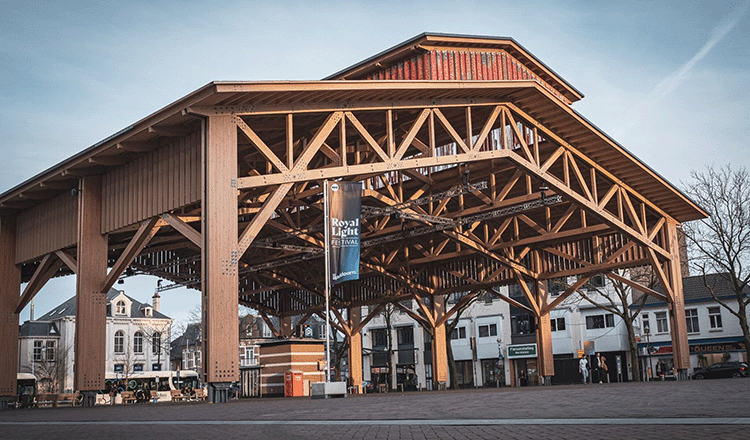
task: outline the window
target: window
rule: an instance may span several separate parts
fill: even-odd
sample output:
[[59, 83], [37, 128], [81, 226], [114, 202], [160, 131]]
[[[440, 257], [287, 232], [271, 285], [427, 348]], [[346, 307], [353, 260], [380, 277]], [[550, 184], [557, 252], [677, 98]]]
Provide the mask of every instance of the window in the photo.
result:
[[243, 347], [241, 345], [240, 350], [240, 362], [241, 366], [246, 366], [255, 365], [254, 347], [247, 346]]
[[650, 326], [649, 317], [648, 313], [643, 313], [641, 318], [642, 322], [643, 332], [644, 334], [649, 333], [650, 333]]
[[466, 327], [457, 327], [459, 328], [454, 328], [454, 329], [451, 334], [451, 339], [455, 340], [460, 339], [466, 339]]
[[33, 361], [36, 362], [41, 362], [42, 360], [42, 355], [43, 341], [39, 340], [35, 340], [33, 343]]
[[585, 284], [585, 288], [590, 291], [596, 290], [605, 286], [605, 279], [604, 275], [597, 275], [590, 278]]
[[605, 326], [609, 328], [610, 327], [614, 327], [614, 315], [610, 313], [605, 315]]
[[478, 328], [478, 335], [481, 339], [481, 337], [486, 337], [497, 336], [497, 324], [489, 324], [487, 325], [480, 325]]
[[388, 342], [387, 333], [387, 329], [373, 329], [371, 333], [372, 333], [372, 346], [387, 346]]
[[142, 332], [139, 331], [134, 334], [133, 343], [133, 345], [134, 353], [141, 354], [143, 353], [143, 345], [144, 337]]
[[133, 371], [136, 372], [140, 372], [144, 371], [144, 364], [139, 363], [133, 365]]
[[46, 341], [45, 361], [49, 362], [54, 362], [55, 360], [55, 341]]
[[115, 333], [114, 342], [114, 352], [120, 354], [124, 353], [124, 332], [122, 331], [118, 331]]
[[696, 333], [700, 332], [699, 327], [698, 313], [697, 309], [686, 309], [685, 312], [687, 331], [689, 333]]
[[656, 317], [657, 333], [666, 333], [669, 331], [668, 328], [668, 323], [667, 319], [666, 312], [658, 312], [654, 314]]
[[121, 300], [117, 302], [116, 307], [116, 314], [119, 315], [126, 315], [125, 309], [126, 307], [125, 302], [122, 300]]
[[144, 309], [144, 315], [147, 317], [152, 317], [152, 309], [149, 307], [148, 307]]
[[708, 311], [710, 326], [711, 330], [719, 330], [723, 328], [722, 324], [721, 313], [720, 307], [708, 307]]
[[534, 318], [528, 314], [520, 314], [516, 315], [511, 315], [511, 331], [512, 335], [520, 335], [533, 333], [536, 330]]
[[601, 329], [605, 328], [614, 327], [614, 315], [610, 313], [605, 315], [592, 315], [586, 317], [586, 329]]
[[397, 330], [398, 345], [413, 345], [414, 341], [413, 332], [413, 328], [410, 326], [406, 326], [404, 327], [398, 327]]
[[152, 336], [152, 354], [154, 355], [158, 355], [160, 351], [161, 347], [161, 333], [157, 332], [155, 332]]
[[551, 327], [551, 331], [564, 331], [566, 328], [565, 323], [565, 319], [563, 318], [551, 318], [550, 321]]
[[551, 296], [559, 296], [562, 292], [566, 290], [566, 278], [562, 277], [563, 278], [556, 278], [549, 280], [549, 291]]
[[604, 321], [604, 315], [594, 315], [592, 316], [586, 316], [586, 329], [600, 329], [605, 328]]

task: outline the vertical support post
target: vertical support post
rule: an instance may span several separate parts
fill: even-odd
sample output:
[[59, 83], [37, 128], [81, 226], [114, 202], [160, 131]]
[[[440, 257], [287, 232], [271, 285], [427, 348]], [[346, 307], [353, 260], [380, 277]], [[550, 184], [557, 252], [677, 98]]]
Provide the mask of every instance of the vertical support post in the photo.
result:
[[282, 337], [288, 338], [292, 336], [294, 332], [292, 326], [292, 321], [291, 316], [285, 316], [280, 318], [280, 332]]
[[108, 236], [101, 234], [102, 214], [102, 176], [87, 176], [80, 179], [80, 188], [78, 204], [78, 231], [77, 254], [78, 270], [76, 278], [76, 318], [74, 376], [74, 388], [83, 392], [84, 396], [83, 406], [94, 406], [97, 390], [103, 389], [105, 381], [106, 357], [106, 311], [107, 293], [101, 292], [102, 285], [106, 277]]
[[[433, 380], [437, 385], [437, 389], [447, 385], [448, 379], [448, 363], [446, 343], [446, 333], [445, 322], [433, 327], [432, 350], [433, 360], [432, 358]], [[433, 296], [433, 315], [436, 323], [443, 320], [441, 318], [445, 315], [445, 296]]]
[[671, 255], [671, 259], [667, 264], [667, 276], [671, 285], [673, 296], [669, 314], [674, 361], [674, 367], [678, 371], [681, 378], [686, 378], [686, 371], [690, 368], [689, 347], [686, 324], [682, 279], [682, 269], [680, 255], [679, 240], [676, 221], [668, 220], [666, 225], [668, 249]]
[[18, 330], [19, 315], [15, 312], [19, 299], [21, 279], [21, 267], [15, 264], [16, 234], [16, 216], [2, 216], [0, 220], [0, 265], [0, 336], [0, 384], [0, 409], [7, 408], [9, 402], [15, 399], [19, 349]]
[[535, 297], [540, 305], [539, 309], [542, 310], [541, 315], [537, 317], [537, 322], [536, 337], [538, 354], [537, 355], [538, 371], [542, 377], [543, 385], [551, 385], [548, 382], [554, 374], [554, 366], [551, 333], [551, 327], [549, 311], [544, 312], [544, 307], [548, 302], [548, 290], [546, 281], [535, 281], [534, 285]]
[[[363, 376], [362, 369], [362, 340], [361, 331], [353, 331], [349, 338], [349, 346], [348, 350], [350, 386], [353, 386], [357, 393], [361, 393]], [[349, 308], [347, 313], [349, 322], [349, 328], [356, 330], [361, 322], [361, 306], [354, 306]]]
[[204, 379], [209, 385], [209, 399], [215, 403], [227, 402], [230, 383], [239, 379], [238, 293], [238, 264], [237, 183], [237, 128], [231, 116], [211, 116], [205, 121], [202, 154], [203, 195], [202, 200], [202, 229], [203, 233], [202, 260], [203, 369]]

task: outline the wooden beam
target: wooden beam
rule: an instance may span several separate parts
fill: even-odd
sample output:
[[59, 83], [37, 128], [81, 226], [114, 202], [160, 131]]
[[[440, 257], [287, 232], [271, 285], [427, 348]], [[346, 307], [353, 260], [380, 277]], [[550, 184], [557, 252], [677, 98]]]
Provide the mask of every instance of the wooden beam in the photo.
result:
[[663, 293], [657, 292], [651, 289], [625, 277], [613, 272], [610, 272], [606, 274], [608, 278], [619, 281], [641, 292], [649, 295], [655, 298], [660, 301], [669, 302], [669, 300]]
[[110, 270], [101, 286], [101, 292], [106, 294], [123, 272], [143, 249], [149, 241], [159, 230], [157, 223], [160, 217], [156, 216], [148, 220], [142, 222], [141, 225], [123, 252]]
[[177, 216], [171, 213], [165, 213], [160, 215], [161, 219], [165, 221], [170, 226], [186, 238], [200, 249], [202, 246], [202, 235], [192, 227]]
[[15, 313], [20, 313], [41, 289], [62, 266], [63, 262], [58, 259], [53, 257], [54, 254], [46, 254], [43, 258], [36, 270], [27, 284], [19, 300]]

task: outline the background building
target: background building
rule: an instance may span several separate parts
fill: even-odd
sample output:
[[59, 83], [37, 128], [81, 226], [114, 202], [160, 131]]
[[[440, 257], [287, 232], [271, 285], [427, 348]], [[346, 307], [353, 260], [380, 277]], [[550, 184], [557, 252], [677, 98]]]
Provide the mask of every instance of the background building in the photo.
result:
[[[160, 371], [169, 369], [169, 345], [173, 320], [159, 312], [159, 296], [155, 295], [153, 305], [142, 303], [126, 295], [122, 290], [110, 289], [107, 295], [106, 322], [107, 343], [106, 348], [106, 371], [120, 373], [125, 377], [130, 373], [144, 371]], [[41, 390], [51, 392], [73, 392], [74, 343], [76, 323], [76, 298], [72, 297], [36, 320], [26, 322], [20, 326], [19, 357], [19, 372], [29, 372], [35, 374], [39, 381]]]
[[[690, 353], [690, 364], [692, 370], [725, 360], [735, 360], [747, 362], [744, 339], [738, 319], [716, 301], [710, 294], [709, 287], [714, 290], [716, 296], [736, 310], [737, 306], [737, 299], [726, 279], [726, 275], [710, 274], [704, 279], [702, 275], [683, 278], [686, 320]], [[640, 338], [638, 346], [641, 351], [644, 367], [653, 369], [659, 359], [663, 360], [670, 371], [673, 367], [672, 344], [670, 337], [669, 311], [665, 303], [649, 297], [641, 315], [638, 330]], [[745, 288], [745, 295], [750, 295], [750, 288]], [[649, 357], [649, 346], [652, 352]]]

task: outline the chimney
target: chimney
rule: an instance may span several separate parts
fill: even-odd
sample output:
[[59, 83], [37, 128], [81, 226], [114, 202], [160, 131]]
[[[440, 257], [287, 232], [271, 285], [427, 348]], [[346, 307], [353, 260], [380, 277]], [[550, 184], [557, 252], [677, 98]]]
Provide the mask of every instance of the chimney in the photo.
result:
[[154, 311], [159, 312], [160, 312], [160, 296], [158, 292], [155, 292], [152, 298], [152, 304]]

